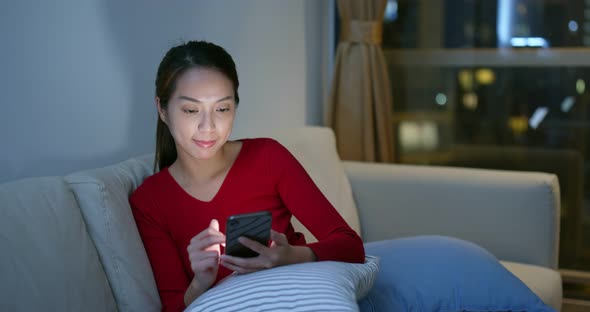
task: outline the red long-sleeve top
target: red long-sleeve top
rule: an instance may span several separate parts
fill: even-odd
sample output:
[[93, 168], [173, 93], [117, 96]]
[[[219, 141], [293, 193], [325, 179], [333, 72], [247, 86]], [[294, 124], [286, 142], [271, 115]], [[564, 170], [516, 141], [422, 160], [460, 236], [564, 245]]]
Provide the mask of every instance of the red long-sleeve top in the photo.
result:
[[[187, 247], [191, 239], [207, 227], [212, 219], [219, 219], [220, 231], [224, 233], [226, 220], [230, 215], [266, 210], [272, 212], [272, 229], [286, 235], [291, 245], [305, 245], [312, 249], [318, 260], [330, 260], [360, 263], [364, 261], [364, 248], [360, 237], [348, 225], [317, 187], [304, 169], [288, 150], [274, 139], [244, 139], [240, 152], [226, 176], [217, 194], [208, 202], [201, 201], [188, 193], [177, 183], [166, 168], [146, 179], [130, 198], [133, 214], [153, 271], [164, 311], [181, 311], [185, 308], [184, 294], [194, 276], [188, 257]], [[298, 218], [319, 241], [307, 244], [302, 234], [295, 232], [290, 220], [292, 215]], [[216, 283], [232, 272], [220, 265]]]

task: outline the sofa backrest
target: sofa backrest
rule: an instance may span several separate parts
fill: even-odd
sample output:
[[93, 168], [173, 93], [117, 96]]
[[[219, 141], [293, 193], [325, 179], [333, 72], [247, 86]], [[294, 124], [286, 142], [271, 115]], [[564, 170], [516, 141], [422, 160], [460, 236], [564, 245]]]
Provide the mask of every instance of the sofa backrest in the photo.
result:
[[363, 224], [371, 224], [364, 227], [364, 238], [366, 242], [420, 235], [444, 235], [470, 241], [486, 249], [500, 259], [548, 267], [557, 269], [558, 259], [560, 223], [559, 186], [555, 175], [536, 172], [517, 172], [492, 170], [406, 165], [371, 164], [346, 161], [344, 165], [353, 187]]
[[136, 226], [128, 200], [132, 192], [142, 183], [145, 178], [153, 173], [153, 154], [142, 157], [125, 161], [108, 167], [79, 172], [66, 176], [65, 179], [74, 193], [87, 224], [89, 232], [95, 244], [114, 293], [117, 304], [118, 310], [122, 312], [133, 311], [160, 311], [161, 305], [151, 267]]
[[45, 177], [25, 179], [0, 185], [0, 311], [116, 311], [115, 300], [94, 245], [89, 236], [75, 198], [61, 177]]

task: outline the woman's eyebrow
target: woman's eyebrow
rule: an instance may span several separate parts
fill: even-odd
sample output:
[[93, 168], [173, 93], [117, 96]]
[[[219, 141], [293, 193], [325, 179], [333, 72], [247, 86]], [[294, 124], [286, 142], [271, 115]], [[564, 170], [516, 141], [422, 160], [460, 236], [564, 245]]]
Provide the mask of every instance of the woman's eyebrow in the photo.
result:
[[[186, 96], [179, 96], [179, 99], [181, 99], [197, 103], [202, 103], [202, 101]], [[229, 95], [231, 96], [227, 96], [216, 101], [216, 103], [218, 103], [227, 100], [233, 99], [233, 96]]]

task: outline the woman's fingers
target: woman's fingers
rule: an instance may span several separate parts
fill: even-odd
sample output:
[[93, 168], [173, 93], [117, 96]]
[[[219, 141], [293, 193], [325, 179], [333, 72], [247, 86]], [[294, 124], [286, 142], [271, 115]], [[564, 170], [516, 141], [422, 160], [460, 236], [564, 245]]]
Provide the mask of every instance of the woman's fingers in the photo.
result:
[[231, 270], [235, 271], [239, 273], [248, 273], [257, 271], [263, 269], [272, 268], [272, 263], [268, 259], [263, 257], [245, 258], [236, 257], [225, 255], [221, 255], [221, 265], [222, 265]]
[[281, 246], [285, 246], [289, 244], [288, 241], [288, 240], [284, 234], [277, 232], [271, 229], [270, 237], [274, 244], [274, 245]]
[[189, 259], [191, 263], [191, 267], [195, 270], [202, 271], [209, 268], [215, 268], [219, 263], [219, 254], [214, 251], [202, 251], [189, 254]]
[[220, 246], [215, 246], [217, 245], [224, 244], [226, 239], [224, 234], [219, 231], [219, 222], [215, 219], [211, 219], [209, 226], [191, 239], [189, 246], [195, 246], [195, 248], [202, 250], [218, 250]]
[[248, 269], [234, 265], [234, 264], [227, 262], [222, 262], [222, 265], [228, 269], [235, 272], [242, 274], [245, 274], [255, 272], [261, 270], [259, 269]]
[[265, 255], [267, 253], [268, 247], [261, 244], [257, 241], [255, 241], [246, 237], [239, 237], [238, 240], [241, 244], [250, 249], [258, 253], [259, 254]]
[[217, 219], [213, 219], [210, 221], [209, 228], [210, 228], [214, 230], [215, 231], [219, 232], [219, 223]]
[[211, 228], [212, 227], [208, 227], [195, 236], [191, 239], [191, 243], [198, 241], [210, 236], [224, 236], [223, 233], [220, 232]]
[[[238, 241], [243, 245], [262, 255], [270, 256], [268, 245], [267, 247], [254, 240], [244, 237], [238, 237]], [[272, 241], [271, 247], [278, 246], [276, 247], [288, 246], [289, 244], [287, 239], [285, 235], [281, 233], [271, 230], [270, 237]]]
[[210, 250], [212, 246], [213, 248], [214, 246], [217, 251], [217, 245], [221, 244], [225, 242], [225, 237], [223, 236], [208, 236], [204, 238], [203, 239], [191, 241], [190, 245], [186, 248], [189, 252], [193, 250]]
[[251, 273], [253, 272], [260, 271], [260, 269], [249, 269], [238, 266], [228, 262], [223, 263], [222, 261], [222, 265], [227, 268], [235, 272], [237, 272], [241, 274]]
[[220, 264], [233, 271], [240, 273], [249, 273], [273, 267], [282, 263], [281, 258], [287, 254], [287, 250], [289, 246], [288, 240], [284, 234], [271, 230], [270, 237], [272, 241], [271, 248], [251, 239], [244, 237], [238, 239], [241, 244], [250, 249], [258, 253], [259, 257], [247, 258], [233, 257], [219, 254], [221, 244], [225, 242], [225, 235], [219, 231], [219, 222], [214, 219], [210, 222], [209, 227], [191, 239], [191, 243], [187, 248], [192, 269], [196, 272], [203, 272], [204, 270], [216, 268], [216, 266]]
[[191, 262], [195, 262], [208, 258], [219, 259], [219, 254], [215, 251], [195, 251], [193, 252], [189, 252], [188, 257], [189, 255], [189, 259]]
[[248, 258], [243, 258], [226, 255], [221, 255], [220, 260], [220, 264], [229, 269], [239, 273], [248, 273], [278, 266], [289, 263], [287, 260], [289, 256], [292, 246], [289, 245], [288, 240], [284, 234], [271, 230], [271, 239], [274, 243], [269, 247], [265, 246], [254, 240], [249, 239], [245, 237], [240, 237], [239, 242], [246, 247], [258, 253], [258, 257]]
[[191, 244], [193, 241], [197, 241], [209, 236], [220, 236], [224, 238], [225, 240], [225, 235], [219, 231], [219, 223], [216, 219], [212, 219], [210, 222], [209, 226], [194, 237], [191, 240]]
[[219, 263], [217, 257], [213, 258], [205, 258], [198, 261], [192, 262], [191, 263], [191, 267], [193, 271], [193, 272], [197, 273], [198, 272], [202, 272], [209, 269], [213, 269], [217, 267]]

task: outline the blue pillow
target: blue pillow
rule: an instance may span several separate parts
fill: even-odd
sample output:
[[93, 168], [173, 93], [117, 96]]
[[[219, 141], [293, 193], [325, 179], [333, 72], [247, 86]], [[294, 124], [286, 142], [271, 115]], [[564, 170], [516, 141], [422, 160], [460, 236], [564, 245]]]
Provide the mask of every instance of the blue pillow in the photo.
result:
[[484, 249], [472, 243], [453, 238], [440, 236], [419, 236], [369, 243], [365, 244], [366, 254], [381, 257], [381, 268], [374, 286], [365, 299], [359, 303], [361, 311], [533, 311], [546, 312], [555, 310], [545, 304], [520, 280], [500, 264], [496, 258]]

